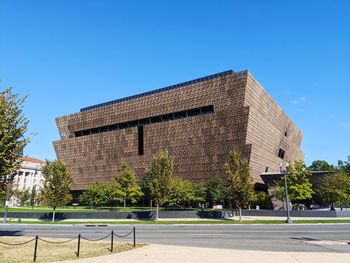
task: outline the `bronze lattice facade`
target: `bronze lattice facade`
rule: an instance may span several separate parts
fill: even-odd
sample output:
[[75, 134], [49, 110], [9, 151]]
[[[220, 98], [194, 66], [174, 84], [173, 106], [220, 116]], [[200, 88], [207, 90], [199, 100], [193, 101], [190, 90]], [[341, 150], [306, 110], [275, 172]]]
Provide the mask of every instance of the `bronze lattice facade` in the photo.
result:
[[197, 181], [205, 181], [216, 175], [225, 178], [224, 165], [228, 158], [230, 150], [235, 149], [240, 151], [249, 161], [252, 175], [255, 182], [261, 182], [260, 174], [264, 172], [278, 172], [280, 163], [286, 161], [303, 160], [304, 155], [300, 148], [302, 133], [248, 71], [237, 72], [228, 71], [142, 94], [81, 109], [79, 113], [64, 116], [56, 119], [61, 139], [53, 143], [58, 158], [67, 163], [73, 172], [76, 190], [84, 189], [89, 184], [96, 181], [111, 181], [121, 163], [129, 162], [140, 176], [149, 166], [153, 155], [161, 148], [166, 148], [174, 158], [174, 175]]

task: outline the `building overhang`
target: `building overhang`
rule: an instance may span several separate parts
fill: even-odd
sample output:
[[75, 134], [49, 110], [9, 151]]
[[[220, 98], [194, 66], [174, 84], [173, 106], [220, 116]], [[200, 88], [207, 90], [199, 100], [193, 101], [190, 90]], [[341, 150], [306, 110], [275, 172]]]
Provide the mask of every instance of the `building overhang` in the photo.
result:
[[[270, 188], [283, 178], [283, 174], [279, 173], [261, 173], [260, 176], [264, 183], [267, 190], [268, 189]], [[311, 175], [312, 174], [309, 179], [313, 187], [317, 186], [317, 185], [321, 184], [322, 180], [327, 176], [328, 176], [335, 173], [334, 172], [328, 171], [311, 171]]]

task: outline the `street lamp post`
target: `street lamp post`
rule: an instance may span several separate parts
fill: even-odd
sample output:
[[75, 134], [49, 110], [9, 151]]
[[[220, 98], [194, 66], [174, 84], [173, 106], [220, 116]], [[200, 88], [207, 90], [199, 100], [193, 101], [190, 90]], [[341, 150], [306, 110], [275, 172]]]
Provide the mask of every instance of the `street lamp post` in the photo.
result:
[[5, 212], [3, 220], [3, 224], [7, 224], [7, 220], [8, 206], [9, 201], [7, 199], [5, 202]]
[[280, 167], [281, 174], [285, 175], [284, 176], [284, 181], [285, 203], [286, 207], [287, 217], [286, 223], [291, 224], [293, 223], [291, 217], [290, 218], [289, 204], [288, 191], [287, 186], [287, 182], [286, 178], [289, 171], [288, 167], [288, 163], [285, 165], [281, 164]]

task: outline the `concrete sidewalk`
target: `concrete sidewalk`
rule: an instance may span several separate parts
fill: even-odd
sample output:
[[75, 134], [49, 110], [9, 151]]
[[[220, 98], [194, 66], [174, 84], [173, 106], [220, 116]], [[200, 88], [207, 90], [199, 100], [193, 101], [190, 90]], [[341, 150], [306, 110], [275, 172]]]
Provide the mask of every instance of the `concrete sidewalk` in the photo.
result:
[[250, 251], [206, 248], [160, 245], [149, 245], [144, 247], [120, 253], [105, 256], [69, 261], [63, 261], [66, 263], [104, 263], [127, 262], [158, 263], [176, 263], [180, 262], [187, 263], [193, 262], [208, 263], [221, 263], [234, 262], [249, 263], [253, 262], [266, 263], [276, 262], [281, 263], [303, 262], [308, 263], [312, 262], [323, 263], [330, 262], [334, 263], [341, 262], [350, 262], [350, 253], [313, 253], [307, 252], [270, 252]]
[[[136, 222], [150, 221], [148, 220], [126, 219], [99, 219], [88, 218], [84, 219], [74, 219], [56, 220], [56, 222], [64, 222], [69, 223], [71, 222], [84, 224], [89, 222], [94, 223], [103, 223], [107, 224], [109, 223], [128, 222], [132, 224]], [[200, 223], [207, 222], [221, 221], [224, 219], [216, 219], [194, 218], [159, 218], [159, 222], [166, 221], [175, 221], [179, 222], [181, 221], [185, 222], [189, 221], [198, 222], [202, 222]], [[257, 221], [259, 223], [258, 221], [271, 220], [277, 220], [284, 221], [287, 217], [267, 216], [242, 216], [242, 221]], [[292, 217], [292, 221], [309, 220], [336, 220], [334, 221], [350, 220], [350, 217], [339, 217], [335, 218], [329, 217]], [[42, 222], [44, 220], [23, 218], [21, 221], [22, 223], [31, 222]], [[18, 218], [8, 218], [8, 222], [18, 222]], [[227, 220], [239, 221], [239, 219], [237, 216]], [[50, 220], [46, 220], [46, 222], [50, 222]], [[2, 222], [2, 217], [0, 219]]]
[[[293, 222], [294, 221], [307, 220], [346, 220], [350, 220], [350, 217], [292, 217]], [[282, 221], [286, 220], [286, 216], [281, 217], [275, 216], [242, 216], [242, 220], [257, 220], [255, 221], [262, 220], [282, 220]], [[238, 220], [238, 217], [234, 217], [235, 220]]]

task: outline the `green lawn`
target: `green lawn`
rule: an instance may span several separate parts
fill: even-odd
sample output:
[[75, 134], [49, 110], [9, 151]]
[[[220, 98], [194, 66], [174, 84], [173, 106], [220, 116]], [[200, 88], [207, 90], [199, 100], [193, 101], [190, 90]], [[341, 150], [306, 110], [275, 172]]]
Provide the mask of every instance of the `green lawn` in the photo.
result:
[[[56, 212], [90, 212], [111, 211], [141, 211], [150, 210], [150, 207], [112, 207], [114, 208], [108, 207], [95, 208], [87, 207], [80, 206], [78, 207], [67, 206], [65, 207], [60, 207], [56, 209]], [[39, 212], [43, 213], [52, 212], [52, 208], [48, 207], [20, 207], [16, 208], [9, 208], [9, 212]], [[6, 210], [2, 207], [0, 207], [0, 212], [4, 212]], [[164, 210], [162, 207], [160, 210]]]
[[20, 222], [12, 220], [8, 222], [11, 224], [54, 224], [83, 225], [92, 225], [96, 224], [103, 225], [107, 225], [114, 224], [112, 225], [125, 224], [130, 224], [134, 225], [143, 224], [160, 224], [162, 225], [167, 224], [165, 225], [172, 224], [237, 224], [237, 222], [229, 220], [192, 220], [194, 221], [187, 220], [183, 221], [179, 220], [169, 221], [153, 221], [149, 220], [129, 221], [91, 221], [87, 222], [63, 221], [58, 221], [54, 223], [50, 221], [24, 221]]
[[[106, 207], [92, 208], [88, 206], [80, 206], [76, 207], [70, 206], [66, 206], [64, 207], [60, 207], [56, 209], [56, 212], [85, 212], [118, 211], [150, 211], [152, 207]], [[44, 206], [40, 207], [32, 207], [34, 208], [27, 206], [29, 207], [23, 207], [9, 208], [9, 212], [41, 212], [43, 213], [52, 212], [52, 208]], [[187, 208], [185, 209], [180, 209], [178, 210], [189, 211], [201, 211], [201, 209], [199, 208]], [[205, 211], [216, 211], [214, 212], [221, 211], [221, 212], [228, 211], [232, 211], [230, 210], [219, 210], [205, 209]], [[160, 206], [159, 211], [172, 210], [170, 207], [166, 209]], [[0, 212], [4, 212], [6, 210], [2, 207], [0, 207]], [[155, 207], [153, 207], [152, 210], [155, 211]], [[176, 210], [176, 208], [173, 209]]]

